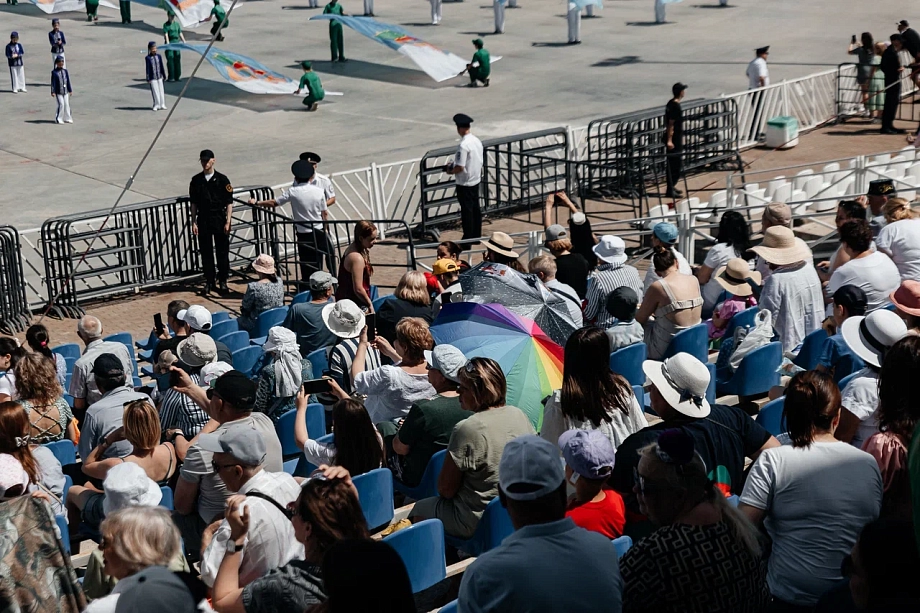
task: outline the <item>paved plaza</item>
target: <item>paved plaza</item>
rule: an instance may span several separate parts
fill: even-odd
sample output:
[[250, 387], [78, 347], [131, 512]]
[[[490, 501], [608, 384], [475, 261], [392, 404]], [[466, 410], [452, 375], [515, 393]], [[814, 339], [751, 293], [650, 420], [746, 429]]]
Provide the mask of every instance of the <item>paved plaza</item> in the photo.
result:
[[[420, 37], [464, 57], [472, 55], [471, 39], [482, 35], [491, 54], [504, 58], [494, 66], [491, 88], [467, 89], [463, 78], [436, 84], [406, 58], [345, 28], [346, 64], [330, 64], [326, 23], [307, 21], [321, 9], [309, 9], [307, 0], [246, 0], [234, 11], [221, 48], [247, 55], [297, 80], [300, 60], [312, 58], [327, 90], [344, 92], [343, 97], [329, 97], [315, 113], [304, 112], [300, 97], [251, 95], [222, 82], [212, 67], [205, 62], [123, 202], [134, 202], [186, 193], [189, 178], [198, 170], [197, 152], [206, 147], [215, 150], [219, 167], [236, 185], [281, 183], [289, 179], [289, 162], [305, 149], [322, 153], [325, 173], [421, 156], [426, 150], [453, 144], [457, 140], [450, 117], [459, 110], [475, 117], [474, 131], [485, 138], [562, 125], [580, 126], [595, 118], [666, 103], [673, 81], [689, 82], [688, 98], [710, 97], [747, 88], [745, 69], [755, 46], [771, 44], [771, 78], [775, 82], [824, 70], [849, 59], [845, 52], [851, 34], [867, 29], [886, 39], [906, 5], [894, 0], [878, 0], [869, 7], [851, 0], [833, 3], [814, 0], [733, 0], [731, 7], [719, 8], [715, 0], [691, 0], [667, 6], [668, 24], [654, 25], [652, 0], [608, 0], [599, 18], [582, 20], [582, 45], [566, 45], [565, 3], [561, 0], [521, 0], [519, 9], [506, 11], [506, 34], [493, 37], [492, 5], [486, 0], [444, 3], [442, 25], [431, 27], [429, 4], [423, 0], [376, 0], [377, 20], [401, 25]], [[27, 229], [52, 216], [110, 206], [166, 118], [166, 112], [153, 113], [142, 60], [148, 40], [162, 41], [163, 11], [134, 4], [134, 24], [121, 26], [117, 11], [102, 7], [97, 25], [86, 24], [82, 13], [59, 14], [68, 41], [66, 62], [74, 84], [73, 125], [56, 125], [48, 83], [52, 66], [47, 39], [51, 18], [30, 4], [0, 5], [3, 33], [17, 29], [26, 51], [27, 94], [10, 94], [7, 73], [0, 75], [0, 222]], [[208, 40], [208, 25], [185, 33], [189, 42]], [[199, 56], [183, 53], [183, 78], [190, 76]], [[183, 83], [167, 83], [167, 104], [172, 108]], [[356, 0], [342, 0], [348, 14], [362, 14], [362, 4]]]

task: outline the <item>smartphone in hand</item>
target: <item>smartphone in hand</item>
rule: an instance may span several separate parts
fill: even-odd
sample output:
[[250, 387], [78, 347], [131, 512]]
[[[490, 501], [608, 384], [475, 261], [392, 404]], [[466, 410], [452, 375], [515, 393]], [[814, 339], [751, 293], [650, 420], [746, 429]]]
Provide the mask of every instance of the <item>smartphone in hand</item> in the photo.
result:
[[303, 381], [303, 387], [305, 394], [331, 393], [331, 387], [330, 380], [325, 378], [309, 380]]
[[364, 317], [366, 318], [367, 334], [368, 342], [374, 342], [376, 339], [376, 313], [369, 313]]
[[165, 331], [165, 327], [163, 323], [161, 313], [154, 313], [154, 327], [158, 335], [162, 335]]

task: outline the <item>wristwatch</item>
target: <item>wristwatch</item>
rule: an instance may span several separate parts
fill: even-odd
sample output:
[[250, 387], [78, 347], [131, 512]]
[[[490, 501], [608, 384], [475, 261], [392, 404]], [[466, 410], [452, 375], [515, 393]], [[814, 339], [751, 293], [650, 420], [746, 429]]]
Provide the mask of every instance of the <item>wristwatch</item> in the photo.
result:
[[241, 552], [243, 550], [245, 542], [240, 544], [236, 544], [233, 540], [228, 540], [226, 544], [226, 553], [228, 554]]

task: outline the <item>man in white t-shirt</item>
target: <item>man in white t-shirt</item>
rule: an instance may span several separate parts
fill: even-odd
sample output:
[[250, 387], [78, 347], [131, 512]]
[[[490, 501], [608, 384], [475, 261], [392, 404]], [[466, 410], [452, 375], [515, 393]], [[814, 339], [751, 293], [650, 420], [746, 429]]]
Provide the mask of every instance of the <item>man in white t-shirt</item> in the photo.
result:
[[842, 391], [840, 421], [835, 434], [836, 438], [861, 449], [864, 442], [878, 431], [878, 379], [879, 371], [885, 352], [908, 333], [905, 323], [898, 315], [885, 309], [881, 309], [864, 316], [856, 316], [847, 318], [841, 327], [841, 333], [847, 346], [868, 365], [858, 372]]
[[[676, 259], [678, 264], [678, 272], [689, 275], [693, 274], [690, 266], [686, 259], [674, 246], [678, 243], [679, 231], [675, 225], [668, 222], [661, 222], [654, 226], [651, 242], [653, 248], [661, 246], [670, 248]], [[644, 292], [648, 292], [649, 287], [655, 282], [660, 280], [660, 276], [656, 273], [653, 266], [649, 266], [644, 281]]]
[[459, 112], [453, 119], [461, 139], [453, 159], [445, 168], [443, 172], [455, 176], [456, 195], [460, 206], [464, 240], [482, 237], [482, 216], [480, 206], [480, 186], [483, 162], [483, 146], [481, 141], [471, 133], [472, 118]]
[[555, 261], [550, 255], [543, 255], [532, 259], [528, 265], [529, 272], [538, 276], [548, 290], [563, 299], [573, 322], [577, 328], [582, 328], [583, 324], [583, 315], [581, 307], [581, 301], [572, 287], [555, 279], [557, 270]]
[[899, 272], [902, 281], [911, 280], [920, 282], [920, 219], [905, 219], [887, 225], [880, 230], [875, 241], [876, 247], [882, 252], [891, 257]]
[[829, 305], [829, 310], [832, 314], [832, 295], [843, 285], [856, 285], [865, 292], [868, 300], [867, 313], [891, 304], [889, 295], [899, 287], [901, 278], [898, 268], [888, 256], [881, 252], [872, 250], [872, 233], [867, 221], [863, 220], [846, 221], [839, 229], [840, 241], [850, 261], [837, 268], [831, 276], [825, 291], [825, 303]]
[[757, 49], [755, 59], [750, 62], [747, 69], [746, 74], [749, 79], [749, 89], [756, 89], [770, 85], [769, 78], [769, 70], [767, 65], [767, 61], [769, 53], [769, 46], [765, 46]]
[[309, 161], [301, 159], [292, 165], [291, 170], [295, 178], [293, 186], [283, 192], [279, 198], [261, 201], [250, 199], [249, 204], [256, 206], [276, 207], [291, 203], [291, 215], [294, 220], [301, 271], [301, 281], [306, 282], [313, 273], [323, 269], [324, 258], [331, 273], [333, 270], [333, 263], [331, 257], [331, 250], [324, 227], [328, 214], [327, 194], [321, 186], [311, 183], [315, 175], [314, 165]]

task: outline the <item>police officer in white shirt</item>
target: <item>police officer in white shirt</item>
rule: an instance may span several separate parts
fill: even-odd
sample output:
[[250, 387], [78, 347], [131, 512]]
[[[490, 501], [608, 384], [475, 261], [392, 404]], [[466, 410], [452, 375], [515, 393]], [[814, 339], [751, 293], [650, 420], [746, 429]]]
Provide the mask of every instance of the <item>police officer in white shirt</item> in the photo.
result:
[[482, 216], [480, 206], [480, 186], [483, 162], [483, 146], [481, 140], [471, 134], [472, 118], [459, 112], [453, 119], [461, 139], [453, 160], [445, 167], [444, 172], [455, 176], [456, 195], [460, 206], [464, 240], [482, 237]]
[[317, 154], [312, 152], [305, 152], [300, 154], [299, 159], [308, 161], [313, 165], [315, 172], [313, 178], [310, 183], [322, 189], [326, 198], [327, 207], [335, 204], [336, 198], [333, 183], [329, 177], [318, 172], [317, 167], [321, 161], [321, 157]]
[[314, 165], [308, 161], [302, 159], [293, 163], [291, 169], [295, 179], [291, 188], [282, 192], [281, 196], [272, 200], [258, 201], [250, 199], [249, 204], [256, 206], [276, 207], [291, 203], [291, 214], [295, 227], [302, 282], [306, 283], [312, 273], [322, 269], [324, 258], [331, 263], [331, 251], [325, 230], [325, 223], [328, 217], [328, 210], [326, 194], [321, 187], [312, 183], [315, 172]]
[[262, 467], [266, 454], [266, 446], [261, 434], [251, 424], [230, 425], [221, 432], [200, 435], [198, 444], [200, 448], [213, 453], [212, 466], [229, 491], [246, 499], [243, 503], [249, 510], [249, 528], [244, 542], [240, 547], [230, 539], [230, 525], [223, 520], [201, 552], [201, 578], [209, 587], [213, 587], [220, 566], [227, 552], [243, 551], [239, 566], [239, 586], [244, 586], [293, 560], [302, 560], [304, 556], [303, 546], [295, 537], [293, 525], [289, 520], [287, 505], [296, 500], [300, 492], [300, 487], [293, 477], [283, 472], [269, 473]]
[[750, 62], [747, 69], [746, 74], [749, 79], [749, 89], [756, 89], [767, 86], [770, 84], [767, 60], [769, 53], [769, 46], [765, 46], [757, 49], [755, 59]]

